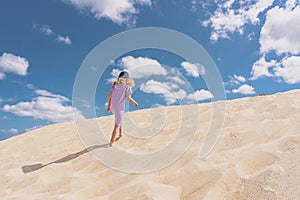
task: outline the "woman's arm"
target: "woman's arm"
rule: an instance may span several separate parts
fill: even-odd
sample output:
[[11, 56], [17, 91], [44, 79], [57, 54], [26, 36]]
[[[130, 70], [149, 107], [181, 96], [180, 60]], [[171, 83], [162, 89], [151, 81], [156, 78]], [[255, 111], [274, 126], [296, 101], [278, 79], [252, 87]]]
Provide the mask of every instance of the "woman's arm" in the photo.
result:
[[130, 96], [132, 95], [128, 95], [128, 101], [134, 104], [134, 106], [138, 106], [138, 103]]
[[110, 92], [108, 96], [108, 99], [107, 104], [108, 102], [107, 106], [107, 110], [109, 113], [110, 109], [111, 99], [112, 94], [112, 90], [110, 90]]

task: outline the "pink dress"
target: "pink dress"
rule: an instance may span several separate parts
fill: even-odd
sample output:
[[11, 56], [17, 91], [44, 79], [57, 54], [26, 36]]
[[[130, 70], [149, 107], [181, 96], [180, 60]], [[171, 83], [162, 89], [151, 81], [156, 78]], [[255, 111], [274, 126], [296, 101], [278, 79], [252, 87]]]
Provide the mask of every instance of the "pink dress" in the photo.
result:
[[110, 107], [112, 112], [114, 113], [115, 119], [115, 126], [120, 127], [122, 123], [123, 119], [123, 115], [125, 108], [125, 100], [126, 100], [128, 96], [132, 94], [132, 89], [129, 85], [125, 84], [114, 84], [111, 89], [112, 92], [111, 101]]

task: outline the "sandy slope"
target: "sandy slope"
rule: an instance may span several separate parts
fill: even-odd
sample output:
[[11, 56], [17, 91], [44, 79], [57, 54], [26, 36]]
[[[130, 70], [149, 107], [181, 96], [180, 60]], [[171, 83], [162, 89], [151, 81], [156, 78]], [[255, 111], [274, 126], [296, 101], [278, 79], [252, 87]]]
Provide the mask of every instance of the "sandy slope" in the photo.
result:
[[[197, 133], [189, 150], [178, 160], [170, 166], [155, 172], [144, 174], [129, 174], [116, 171], [105, 166], [94, 158], [88, 151], [95, 151], [99, 149], [105, 149], [109, 155], [110, 148], [106, 148], [100, 144], [86, 149], [82, 144], [77, 133], [73, 122], [58, 124], [31, 131], [27, 133], [0, 142], [1, 161], [0, 170], [0, 199], [20, 199], [24, 200], [57, 199], [83, 200], [110, 199], [136, 199], [140, 200], [149, 199], [170, 200], [183, 199], [284, 199], [300, 199], [300, 90], [294, 90], [285, 93], [226, 101], [226, 115], [223, 133], [219, 141], [209, 156], [202, 160], [198, 158], [199, 151], [210, 124], [211, 114], [211, 104], [202, 104], [198, 106], [201, 117]], [[118, 141], [117, 146], [132, 152], [149, 152], [164, 148], [173, 137], [178, 127], [177, 118], [180, 114], [180, 107], [169, 107], [164, 110], [169, 114], [161, 132], [150, 140], [139, 140], [126, 135]], [[150, 123], [158, 123], [155, 118], [151, 118], [148, 110], [130, 113], [131, 118], [140, 126], [146, 126]], [[104, 117], [97, 120], [109, 137], [111, 131], [112, 117]]]

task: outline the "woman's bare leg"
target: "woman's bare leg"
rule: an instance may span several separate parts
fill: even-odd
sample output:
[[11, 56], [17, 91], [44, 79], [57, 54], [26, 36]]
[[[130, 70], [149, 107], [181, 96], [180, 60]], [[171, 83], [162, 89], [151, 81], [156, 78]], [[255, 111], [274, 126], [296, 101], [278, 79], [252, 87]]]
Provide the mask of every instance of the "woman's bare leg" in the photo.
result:
[[118, 133], [120, 128], [116, 126], [115, 126], [113, 131], [112, 134], [110, 142], [109, 146], [110, 145], [111, 147], [114, 142], [115, 142], [117, 134]]
[[123, 136], [122, 131], [122, 126], [120, 126], [119, 131], [119, 137], [122, 137]]

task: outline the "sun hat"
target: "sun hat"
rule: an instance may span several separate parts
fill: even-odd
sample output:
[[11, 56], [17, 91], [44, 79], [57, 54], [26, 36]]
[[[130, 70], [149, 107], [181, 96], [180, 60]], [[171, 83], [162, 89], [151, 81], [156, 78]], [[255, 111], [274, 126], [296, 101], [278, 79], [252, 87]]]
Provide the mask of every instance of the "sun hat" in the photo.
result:
[[120, 72], [120, 73], [118, 77], [119, 78], [129, 78], [129, 73], [125, 71], [124, 71]]

